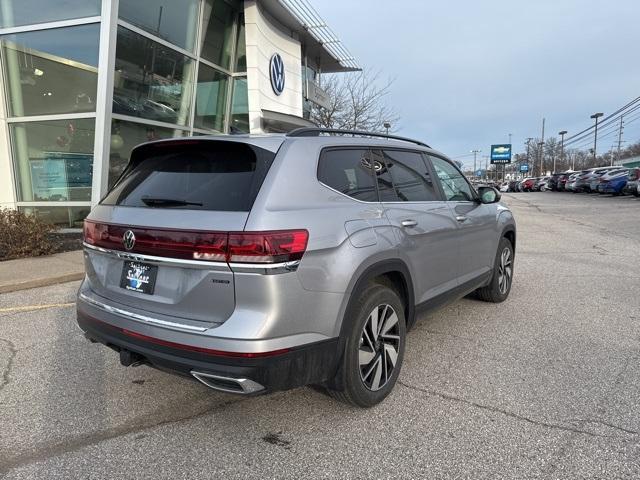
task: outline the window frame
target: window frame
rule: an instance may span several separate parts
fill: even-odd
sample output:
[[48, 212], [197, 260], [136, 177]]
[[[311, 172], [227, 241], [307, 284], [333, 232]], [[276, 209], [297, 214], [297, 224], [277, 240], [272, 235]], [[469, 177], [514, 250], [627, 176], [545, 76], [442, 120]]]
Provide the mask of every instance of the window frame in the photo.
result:
[[372, 172], [371, 177], [377, 199], [376, 201], [367, 201], [358, 199], [341, 192], [321, 181], [319, 176], [320, 172], [320, 162], [324, 153], [328, 151], [361, 150], [371, 152], [372, 149], [367, 145], [346, 145], [344, 146], [334, 145], [321, 148], [316, 160], [316, 179], [319, 184], [344, 197], [357, 202], [367, 204], [373, 204], [380, 203], [377, 182]]
[[[426, 153], [433, 174], [437, 180], [436, 182], [440, 191], [442, 200], [446, 202], [469, 203], [478, 203], [480, 199], [479, 195], [477, 191], [458, 167], [455, 163], [450, 160], [442, 155], [431, 153]], [[437, 158], [450, 164], [453, 168], [459, 172], [461, 177], [466, 183], [469, 187], [473, 196], [473, 200], [448, 200], [444, 191], [440, 178], [438, 177], [430, 157]]]
[[[345, 194], [326, 184], [320, 180], [319, 175], [320, 160], [324, 152], [330, 150], [366, 150], [371, 153], [376, 150], [381, 152], [385, 150], [402, 151], [420, 155], [432, 179], [437, 178], [435, 170], [429, 158], [431, 154], [427, 151], [411, 148], [374, 146], [353, 144], [355, 145], [334, 145], [322, 147], [317, 155], [316, 166], [316, 179], [318, 183], [334, 192], [354, 201], [367, 204], [383, 203], [398, 204], [431, 204], [434, 202], [440, 202], [447, 201], [440, 184], [439, 177], [436, 181], [432, 180], [437, 198], [436, 200], [413, 201], [382, 201], [380, 197], [377, 178], [372, 174], [374, 186], [376, 191], [377, 201], [366, 201], [355, 198]], [[397, 193], [395, 184], [391, 178], [394, 191]], [[477, 199], [477, 192], [473, 188], [472, 191]]]
[[[381, 150], [383, 153], [383, 160], [385, 151], [397, 151], [416, 154], [421, 158], [426, 168], [429, 173], [436, 197], [434, 200], [417, 200], [405, 201], [401, 200], [397, 201], [386, 201], [382, 202], [378, 194], [379, 201], [382, 203], [423, 204], [429, 204], [433, 202], [446, 201], [442, 191], [439, 187], [439, 182], [434, 182], [433, 180], [435, 173], [433, 167], [428, 159], [428, 155], [424, 151], [407, 148], [397, 147], [382, 147], [371, 150]], [[398, 190], [392, 175], [390, 174], [394, 190], [396, 191], [396, 195], [399, 199]], [[377, 181], [376, 183], [376, 189], [377, 187]]]

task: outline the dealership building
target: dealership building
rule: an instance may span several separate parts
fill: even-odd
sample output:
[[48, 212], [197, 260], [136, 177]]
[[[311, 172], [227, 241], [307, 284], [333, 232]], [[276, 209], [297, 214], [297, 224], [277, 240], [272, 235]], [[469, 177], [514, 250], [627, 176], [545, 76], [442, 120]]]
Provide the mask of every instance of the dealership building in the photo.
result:
[[132, 147], [148, 140], [195, 135], [283, 132], [308, 124], [311, 105], [325, 105], [328, 99], [319, 82], [321, 73], [358, 71], [357, 63], [306, 0], [0, 0], [0, 208], [18, 208], [64, 227], [79, 227], [93, 204], [98, 202], [126, 165]]

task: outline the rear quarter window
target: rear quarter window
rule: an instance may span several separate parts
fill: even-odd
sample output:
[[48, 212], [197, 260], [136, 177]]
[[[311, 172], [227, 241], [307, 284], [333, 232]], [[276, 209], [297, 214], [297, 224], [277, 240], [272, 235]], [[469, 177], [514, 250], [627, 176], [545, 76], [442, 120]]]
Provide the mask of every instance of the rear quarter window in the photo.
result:
[[182, 142], [160, 143], [141, 146], [133, 152], [131, 161], [116, 184], [103, 200], [101, 204], [135, 207], [165, 207], [204, 210], [227, 211], [250, 211], [258, 192], [275, 154], [266, 150], [243, 143], [220, 141], [189, 141]]
[[378, 200], [372, 172], [372, 162], [368, 149], [333, 149], [323, 150], [319, 159], [317, 176], [319, 181], [329, 187], [343, 194], [362, 201], [377, 202]]

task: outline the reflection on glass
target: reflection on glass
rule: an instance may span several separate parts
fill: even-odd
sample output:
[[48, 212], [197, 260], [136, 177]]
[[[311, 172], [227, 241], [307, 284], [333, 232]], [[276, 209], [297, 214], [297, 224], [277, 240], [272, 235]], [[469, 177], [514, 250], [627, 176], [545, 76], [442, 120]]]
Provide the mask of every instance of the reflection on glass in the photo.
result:
[[188, 124], [193, 80], [194, 61], [156, 42], [150, 40], [119, 26], [117, 41], [114, 87], [113, 112], [128, 115], [183, 125]]
[[236, 47], [236, 53], [235, 72], [246, 72], [247, 69], [246, 64], [246, 46], [245, 33], [244, 14], [239, 15], [238, 31]]
[[224, 127], [224, 114], [226, 106], [228, 76], [217, 71], [203, 64], [199, 66], [196, 102], [196, 110], [194, 120], [194, 127], [199, 128], [207, 128], [222, 131]]
[[204, 58], [227, 69], [231, 68], [231, 61], [233, 38], [234, 22], [238, 15], [238, 7], [239, 3], [235, 1], [236, 7], [232, 6], [228, 1], [222, 0], [206, 0], [204, 6], [203, 18], [202, 41], [200, 55]]
[[154, 140], [183, 136], [187, 133], [181, 130], [177, 130], [118, 120], [113, 120], [111, 128], [110, 161], [109, 159], [109, 178], [108, 182], [109, 188], [113, 185], [128, 163], [132, 149], [139, 144]]
[[18, 187], [18, 201], [89, 201], [91, 197], [94, 135], [94, 119], [74, 119], [67, 120], [15, 123], [10, 124], [10, 133]]
[[248, 107], [248, 100], [247, 79], [242, 77], [234, 79], [234, 85], [232, 102], [230, 128], [230, 133], [250, 133]]
[[198, 0], [120, 0], [118, 13], [119, 17], [138, 27], [186, 50], [192, 51], [194, 44], [197, 26], [198, 6]]
[[72, 19], [100, 15], [100, 0], [0, 0], [0, 27], [9, 27]]
[[82, 228], [84, 218], [90, 213], [90, 206], [78, 207], [48, 206], [41, 206], [37, 207], [18, 207], [19, 210], [28, 214], [36, 215], [44, 221], [58, 226], [64, 228]]
[[98, 47], [99, 39], [99, 24], [87, 25], [5, 35], [0, 38], [4, 71], [7, 85], [7, 96], [10, 116], [21, 116], [95, 111], [95, 100], [97, 84]]

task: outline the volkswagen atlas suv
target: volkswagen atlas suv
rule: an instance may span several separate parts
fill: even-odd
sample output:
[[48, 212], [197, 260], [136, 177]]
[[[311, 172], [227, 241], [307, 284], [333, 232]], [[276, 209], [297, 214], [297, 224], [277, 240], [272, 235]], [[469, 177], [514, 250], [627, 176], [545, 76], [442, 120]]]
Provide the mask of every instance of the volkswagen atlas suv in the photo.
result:
[[415, 323], [418, 311], [435, 308], [470, 293], [487, 302], [502, 302], [508, 297], [513, 279], [516, 230], [511, 210], [499, 203], [500, 194], [490, 186], [475, 190], [453, 162], [421, 142], [370, 133], [305, 128], [282, 135], [211, 136], [157, 141], [136, 146], [125, 170], [103, 200], [93, 208], [84, 225], [85, 278], [77, 295], [77, 322], [89, 340], [111, 346], [125, 366], [144, 364], [196, 379], [211, 388], [225, 392], [253, 394], [311, 384], [320, 385], [338, 399], [366, 408], [384, 400], [396, 383], [405, 353], [407, 332]]

